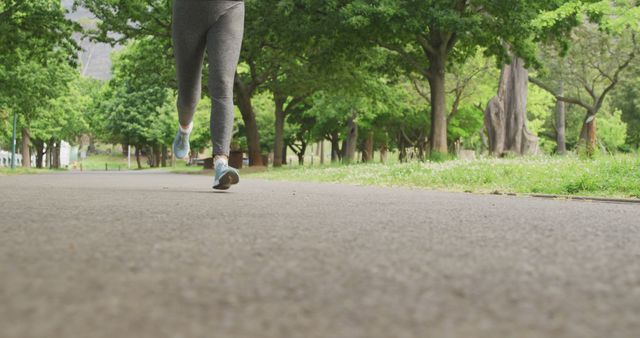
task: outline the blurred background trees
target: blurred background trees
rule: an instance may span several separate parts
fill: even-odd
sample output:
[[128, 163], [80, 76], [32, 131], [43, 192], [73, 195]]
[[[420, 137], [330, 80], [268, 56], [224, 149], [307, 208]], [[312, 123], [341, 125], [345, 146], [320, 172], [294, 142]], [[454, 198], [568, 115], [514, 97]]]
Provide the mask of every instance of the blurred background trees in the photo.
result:
[[[400, 161], [447, 158], [464, 150], [479, 154], [532, 153], [607, 152], [636, 151], [640, 145], [640, 68], [637, 39], [640, 10], [636, 0], [613, 1], [366, 0], [246, 0], [247, 14], [245, 40], [235, 83], [237, 118], [233, 143], [248, 155], [250, 165], [263, 166], [263, 154], [272, 154], [274, 167], [287, 163], [288, 154], [303, 162], [311, 147], [334, 162], [373, 161], [375, 153], [383, 163], [393, 153]], [[22, 155], [36, 154], [38, 166], [56, 166], [47, 157], [63, 139], [88, 150], [97, 142], [133, 147], [138, 158], [146, 158], [152, 166], [164, 166], [170, 158], [170, 145], [177, 125], [175, 107], [176, 86], [171, 35], [171, 1], [167, 0], [75, 0], [75, 7], [87, 9], [95, 16], [73, 21], [67, 18], [73, 9], [54, 0], [6, 1], [0, 7], [0, 148], [9, 149], [13, 113], [18, 114]], [[108, 81], [83, 78], [78, 58], [78, 34], [123, 49], [114, 53], [111, 77]], [[192, 141], [193, 157], [210, 147], [208, 124], [210, 102], [205, 98], [199, 107]], [[523, 135], [535, 140], [535, 147], [508, 147]], [[499, 134], [507, 147], [491, 148]], [[516, 74], [520, 82], [509, 82], [502, 74]]]

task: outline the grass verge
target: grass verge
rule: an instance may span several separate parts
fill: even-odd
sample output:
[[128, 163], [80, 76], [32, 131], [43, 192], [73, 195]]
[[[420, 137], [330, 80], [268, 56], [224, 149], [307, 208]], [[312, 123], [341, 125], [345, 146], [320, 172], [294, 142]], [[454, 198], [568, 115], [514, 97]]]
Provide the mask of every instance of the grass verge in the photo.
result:
[[362, 185], [397, 186], [426, 188], [439, 190], [484, 193], [502, 193], [547, 194], [577, 196], [626, 198], [640, 198], [640, 158], [636, 155], [617, 155], [615, 156], [603, 156], [593, 159], [583, 159], [576, 157], [537, 157], [506, 159], [482, 159], [471, 161], [454, 160], [440, 163], [430, 162], [423, 163], [379, 164], [334, 165], [318, 167], [301, 167], [270, 169], [264, 172], [248, 173], [248, 177], [276, 180], [331, 182]]

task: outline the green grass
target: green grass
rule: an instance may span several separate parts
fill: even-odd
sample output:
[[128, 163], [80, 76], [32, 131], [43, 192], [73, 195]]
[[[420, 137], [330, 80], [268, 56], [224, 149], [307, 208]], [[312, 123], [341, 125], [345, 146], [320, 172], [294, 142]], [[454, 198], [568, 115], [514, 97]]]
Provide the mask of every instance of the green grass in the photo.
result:
[[286, 167], [248, 174], [249, 177], [278, 180], [333, 182], [362, 185], [399, 186], [424, 188], [440, 190], [486, 193], [512, 193], [568, 195], [600, 197], [640, 198], [640, 158], [636, 155], [618, 155], [614, 156], [603, 156], [593, 159], [583, 159], [575, 157], [537, 157], [502, 159], [482, 159], [471, 161], [458, 160], [442, 162], [379, 164], [332, 165], [317, 167]]
[[[109, 170], [118, 170], [118, 166], [122, 170], [127, 170], [127, 157], [120, 154], [116, 154], [114, 155], [91, 155], [86, 158], [77, 164], [77, 169], [80, 169], [79, 165], [82, 164], [82, 169], [90, 171], [91, 170], [105, 170], [105, 166], [106, 164]], [[135, 157], [132, 157], [132, 168], [136, 167]], [[146, 164], [146, 162], [142, 164]]]
[[[118, 153], [110, 155], [91, 155], [82, 161], [82, 169], [89, 171], [95, 170], [104, 171], [106, 165], [109, 171], [128, 170], [128, 164], [127, 157]], [[164, 169], [171, 170], [178, 170], [188, 168], [186, 165], [186, 161], [178, 160], [174, 168], [170, 167]], [[137, 170], [137, 163], [134, 155], [132, 153], [131, 160], [131, 170]], [[146, 157], [141, 157], [142, 169], [150, 169]], [[79, 163], [72, 168], [74, 169], [80, 170], [80, 163]]]

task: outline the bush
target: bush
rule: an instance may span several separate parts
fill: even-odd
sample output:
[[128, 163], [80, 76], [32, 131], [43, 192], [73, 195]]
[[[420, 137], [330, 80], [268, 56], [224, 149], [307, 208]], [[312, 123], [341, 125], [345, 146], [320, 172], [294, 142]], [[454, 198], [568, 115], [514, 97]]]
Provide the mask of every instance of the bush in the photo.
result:
[[627, 144], [623, 144], [623, 145], [618, 146], [618, 151], [622, 152], [623, 153], [631, 153], [633, 150], [631, 146], [632, 145]]
[[621, 116], [621, 110], [617, 110], [612, 114], [604, 113], [598, 116], [597, 121], [597, 136], [600, 141], [608, 151], [616, 151], [619, 147], [624, 145], [627, 137], [627, 124], [622, 121]]

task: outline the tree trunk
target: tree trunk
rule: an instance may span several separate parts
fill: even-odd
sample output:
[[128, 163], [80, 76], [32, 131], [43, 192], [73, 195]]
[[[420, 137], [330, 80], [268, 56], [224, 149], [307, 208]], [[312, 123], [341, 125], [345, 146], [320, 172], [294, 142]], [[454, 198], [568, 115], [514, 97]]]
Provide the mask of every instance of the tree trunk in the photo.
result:
[[401, 130], [398, 134], [398, 148], [399, 152], [398, 159], [400, 163], [406, 162], [406, 158], [407, 156], [406, 151], [406, 147], [405, 143], [406, 141]]
[[287, 164], [287, 144], [284, 144], [283, 142], [282, 153], [282, 164], [285, 165]]
[[51, 139], [47, 142], [46, 155], [46, 167], [48, 168], [52, 168], [53, 158], [54, 143], [53, 139]]
[[340, 153], [341, 153], [339, 141], [339, 133], [334, 131], [331, 135], [331, 140], [330, 138], [331, 146], [331, 163], [335, 163], [340, 161]]
[[154, 144], [152, 150], [153, 148], [153, 167], [157, 168], [160, 167], [161, 157], [161, 149], [159, 145], [158, 144]]
[[424, 161], [425, 159], [425, 154], [428, 142], [422, 138], [418, 140], [417, 148], [418, 154], [418, 158], [420, 161]]
[[367, 136], [364, 142], [364, 148], [362, 154], [362, 162], [366, 163], [367, 162], [372, 162], [374, 158], [374, 138], [373, 140], [374, 135], [373, 131], [367, 132]]
[[88, 151], [86, 151], [90, 154], [95, 154], [97, 152], [96, 150], [94, 137], [91, 137], [89, 141]]
[[589, 111], [584, 121], [580, 135], [580, 141], [586, 148], [587, 153], [590, 157], [594, 154], [597, 146], [597, 138], [596, 115], [595, 117], [596, 112]]
[[[557, 100], [556, 107], [556, 132], [557, 150], [556, 150], [559, 155], [566, 155], [566, 141], [565, 137], [566, 131], [566, 106], [565, 102], [561, 100]], [[561, 81], [560, 86], [559, 95], [564, 97], [564, 83], [565, 82]]]
[[448, 152], [447, 143], [447, 132], [446, 101], [445, 76], [447, 57], [446, 52], [430, 53], [428, 56], [430, 65], [428, 78], [430, 86], [431, 108], [431, 121], [430, 142], [431, 152], [436, 152], [445, 154]]
[[274, 150], [273, 167], [281, 167], [284, 160], [283, 154], [284, 142], [284, 131], [285, 117], [284, 104], [286, 99], [278, 95], [274, 94], [275, 114], [275, 119]]
[[135, 155], [138, 169], [142, 169], [141, 161], [140, 156], [140, 151], [141, 153], [140, 147], [141, 146], [137, 145], [135, 147]]
[[55, 169], [59, 169], [60, 167], [60, 160], [61, 144], [61, 140], [57, 140], [56, 139], [55, 144], [53, 151], [53, 166]]
[[387, 163], [388, 149], [386, 144], [383, 144], [380, 148], [380, 162], [384, 164], [386, 164]]
[[594, 117], [591, 121], [587, 123], [586, 130], [587, 128], [587, 142], [590, 152], [593, 154], [597, 146], [597, 120], [594, 115]]
[[498, 95], [490, 100], [485, 111], [485, 126], [487, 130], [489, 142], [489, 152], [496, 156], [501, 156], [508, 152], [520, 155], [538, 153], [538, 138], [529, 132], [526, 126], [526, 110], [528, 90], [528, 72], [524, 67], [524, 60], [514, 57], [510, 65], [505, 65], [502, 70], [499, 84]]
[[167, 145], [162, 144], [162, 157], [161, 166], [163, 167], [167, 167], [168, 149]]
[[124, 143], [122, 143], [122, 150], [123, 156], [127, 157], [128, 155], [128, 144]]
[[263, 166], [260, 145], [260, 139], [255, 114], [253, 110], [251, 99], [251, 94], [246, 86], [241, 81], [237, 73], [234, 84], [235, 85], [239, 110], [240, 110], [245, 126], [248, 148], [249, 166]]
[[40, 140], [33, 140], [34, 145], [36, 150], [36, 168], [42, 169], [43, 168], [44, 156], [44, 141]]
[[343, 162], [348, 163], [353, 162], [357, 146], [358, 128], [357, 124], [355, 121], [357, 114], [356, 112], [353, 112], [347, 124], [348, 128], [347, 136], [343, 144]]
[[60, 168], [60, 140], [55, 140], [53, 144], [53, 148], [51, 148], [51, 168], [52, 166], [55, 170], [56, 169]]
[[297, 154], [298, 159], [298, 163], [300, 166], [304, 165], [304, 152], [303, 154], [302, 152]]
[[22, 131], [22, 167], [26, 168], [30, 168], [31, 166], [30, 153], [30, 133], [28, 128], [23, 126]]
[[323, 138], [320, 143], [320, 164], [323, 165], [324, 163], [324, 158], [325, 154], [324, 149], [324, 144], [325, 142]]

